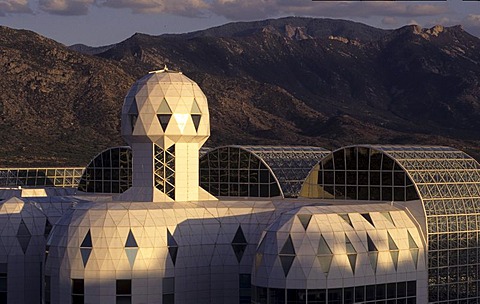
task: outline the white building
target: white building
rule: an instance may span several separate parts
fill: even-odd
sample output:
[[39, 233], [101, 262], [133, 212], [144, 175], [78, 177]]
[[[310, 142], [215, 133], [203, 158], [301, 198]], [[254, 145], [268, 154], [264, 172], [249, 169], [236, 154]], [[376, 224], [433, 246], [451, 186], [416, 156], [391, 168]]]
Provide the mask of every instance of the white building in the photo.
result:
[[[150, 73], [134, 84], [126, 97], [122, 111], [122, 134], [130, 146], [110, 149], [99, 154], [76, 180], [81, 191], [23, 191], [23, 199], [14, 198], [0, 202], [0, 284], [0, 303], [207, 303], [305, 304], [378, 303], [477, 303], [480, 293], [478, 238], [480, 215], [480, 165], [465, 153], [446, 147], [360, 146], [342, 148], [332, 152], [312, 147], [271, 147], [229, 146], [199, 152], [210, 133], [207, 99], [196, 83], [182, 74], [165, 69]], [[1, 197], [20, 196], [23, 189], [0, 190]], [[33, 168], [29, 183], [46, 182]], [[17, 170], [14, 181], [23, 180]]]

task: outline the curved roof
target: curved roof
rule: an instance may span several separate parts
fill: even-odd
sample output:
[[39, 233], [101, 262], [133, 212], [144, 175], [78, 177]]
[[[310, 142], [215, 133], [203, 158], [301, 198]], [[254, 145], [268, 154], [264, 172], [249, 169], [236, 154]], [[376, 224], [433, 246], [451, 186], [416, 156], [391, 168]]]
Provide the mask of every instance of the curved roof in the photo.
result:
[[[416, 202], [404, 203], [425, 229], [425, 236], [428, 243], [429, 302], [436, 303], [448, 297], [449, 292], [444, 283], [445, 279], [454, 284], [464, 284], [465, 290], [476, 290], [468, 294], [455, 294], [452, 299], [465, 298], [476, 301], [480, 295], [475, 286], [480, 279], [480, 275], [466, 271], [467, 267], [480, 267], [480, 261], [467, 252], [477, 251], [478, 245], [477, 235], [480, 231], [480, 164], [464, 152], [448, 147], [422, 146], [391, 146], [369, 145], [346, 147], [335, 151], [317, 164], [308, 177], [302, 189], [302, 195], [313, 197], [326, 197], [343, 199], [408, 201], [416, 200]], [[456, 273], [455, 277], [443, 272], [448, 266], [448, 273]]]
[[130, 146], [121, 146], [106, 149], [92, 159], [84, 171], [79, 183], [78, 190], [86, 192], [101, 193], [122, 193], [132, 186], [132, 152]]
[[[231, 145], [212, 149], [200, 157], [200, 180], [201, 186], [213, 195], [224, 196], [232, 196], [271, 197], [275, 196], [292, 197], [297, 197], [302, 184], [312, 167], [322, 158], [331, 152], [323, 148], [306, 146], [251, 146]], [[270, 184], [270, 190], [261, 191], [264, 184]], [[268, 171], [269, 177], [262, 174], [263, 170]], [[256, 183], [260, 184], [258, 192], [256, 187]]]
[[385, 283], [392, 279], [386, 275], [413, 273], [426, 270], [422, 238], [415, 224], [405, 211], [388, 204], [369, 204], [367, 205], [333, 206], [306, 206], [288, 211], [279, 216], [264, 232], [257, 248], [252, 280], [252, 285], [274, 288], [298, 288], [307, 289], [311, 286], [320, 286], [330, 288], [342, 287], [346, 278], [367, 282]]

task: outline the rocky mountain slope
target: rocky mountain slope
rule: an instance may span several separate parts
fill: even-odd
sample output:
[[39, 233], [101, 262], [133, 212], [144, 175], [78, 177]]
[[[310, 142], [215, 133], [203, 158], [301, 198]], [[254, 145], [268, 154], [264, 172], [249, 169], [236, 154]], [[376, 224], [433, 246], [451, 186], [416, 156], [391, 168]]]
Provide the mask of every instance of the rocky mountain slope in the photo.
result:
[[0, 139], [6, 144], [2, 145], [2, 163], [52, 163], [82, 165], [103, 148], [122, 143], [118, 135], [119, 113], [123, 96], [135, 79], [147, 72], [164, 66], [181, 71], [199, 83], [209, 99], [213, 135], [207, 145], [236, 143], [302, 145], [316, 145], [333, 148], [352, 143], [386, 143], [439, 144], [455, 146], [480, 157], [480, 89], [478, 84], [480, 77], [480, 40], [458, 27], [423, 29], [417, 26], [408, 26], [395, 30], [383, 30], [348, 21], [304, 18], [284, 18], [254, 22], [235, 23], [189, 34], [153, 36], [137, 34], [122, 42], [107, 47], [95, 48], [76, 46], [69, 48], [33, 33], [0, 28], [0, 64], [2, 93], [0, 97]]

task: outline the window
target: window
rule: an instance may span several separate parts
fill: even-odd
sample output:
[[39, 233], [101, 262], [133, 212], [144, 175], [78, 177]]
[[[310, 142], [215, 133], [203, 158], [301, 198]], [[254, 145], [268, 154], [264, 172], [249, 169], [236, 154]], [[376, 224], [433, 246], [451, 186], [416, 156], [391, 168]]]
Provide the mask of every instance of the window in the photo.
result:
[[116, 303], [119, 304], [131, 304], [131, 293], [132, 287], [131, 280], [117, 280], [116, 283]]
[[251, 302], [251, 275], [249, 274], [239, 274], [239, 304], [250, 304]]
[[44, 299], [45, 304], [50, 304], [51, 302], [51, 277], [49, 276], [45, 276], [44, 289]]
[[7, 281], [7, 263], [0, 263], [0, 303], [7, 303], [7, 286], [8, 288]]
[[256, 304], [285, 304], [344, 304], [351, 304], [355, 303], [360, 304], [416, 304], [416, 281], [410, 281], [408, 282], [401, 282], [385, 284], [328, 289], [283, 289], [256, 287], [251, 287], [255, 291], [251, 303]]
[[71, 293], [72, 295], [72, 304], [83, 304], [84, 302], [84, 280], [82, 279], [72, 279]]
[[175, 300], [175, 278], [173, 277], [166, 277], [168, 278], [163, 278], [163, 294], [162, 298], [163, 300], [163, 304], [174, 304]]

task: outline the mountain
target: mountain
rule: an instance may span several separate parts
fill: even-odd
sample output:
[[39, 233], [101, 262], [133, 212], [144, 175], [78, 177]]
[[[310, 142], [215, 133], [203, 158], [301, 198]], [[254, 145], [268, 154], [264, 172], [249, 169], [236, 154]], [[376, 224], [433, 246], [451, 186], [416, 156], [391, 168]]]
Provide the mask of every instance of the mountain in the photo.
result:
[[122, 143], [119, 135], [119, 114], [123, 97], [132, 83], [148, 71], [162, 68], [165, 64], [171, 69], [182, 71], [200, 85], [209, 99], [213, 135], [207, 145], [230, 144], [316, 145], [331, 148], [354, 143], [437, 144], [455, 146], [480, 158], [480, 86], [480, 40], [464, 31], [461, 27], [434, 27], [426, 30], [416, 26], [407, 26], [394, 30], [383, 30], [350, 21], [291, 17], [281, 19], [234, 23], [193, 33], [155, 36], [136, 34], [126, 40], [106, 47], [94, 48], [78, 46], [67, 47], [30, 32], [1, 28], [0, 47], [2, 53], [0, 86], [5, 93], [0, 96], [0, 140], [11, 143], [1, 148], [4, 162], [54, 163], [83, 166], [97, 152], [106, 147]]
[[119, 110], [122, 104], [122, 96], [135, 79], [127, 73], [115, 62], [92, 56], [87, 56], [71, 50], [59, 43], [28, 31], [0, 27], [0, 92], [0, 122], [1, 162], [2, 166], [65, 165], [84, 165], [89, 158], [108, 146], [119, 144], [121, 140], [118, 132], [119, 126]]

